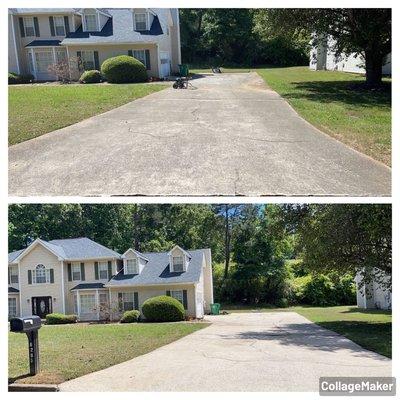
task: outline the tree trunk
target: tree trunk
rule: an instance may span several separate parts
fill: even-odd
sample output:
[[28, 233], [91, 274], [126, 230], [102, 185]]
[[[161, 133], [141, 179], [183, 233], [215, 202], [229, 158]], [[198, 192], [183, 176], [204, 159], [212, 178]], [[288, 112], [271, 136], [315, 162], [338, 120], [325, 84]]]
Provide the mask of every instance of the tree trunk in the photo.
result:
[[373, 86], [377, 86], [381, 85], [382, 81], [382, 75], [383, 55], [378, 51], [374, 51], [373, 49], [365, 50], [366, 79], [367, 85]]
[[225, 280], [228, 276], [230, 260], [230, 240], [229, 219], [229, 206], [225, 204], [225, 261], [224, 278]]

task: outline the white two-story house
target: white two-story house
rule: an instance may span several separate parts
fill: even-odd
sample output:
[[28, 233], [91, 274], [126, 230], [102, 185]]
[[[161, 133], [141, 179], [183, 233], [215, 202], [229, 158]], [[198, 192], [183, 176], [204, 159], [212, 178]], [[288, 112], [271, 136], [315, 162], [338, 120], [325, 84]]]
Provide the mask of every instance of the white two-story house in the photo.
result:
[[181, 62], [179, 22], [179, 9], [131, 8], [14, 8], [9, 10], [9, 43], [8, 50], [9, 72], [21, 74], [31, 74], [39, 81], [54, 80], [58, 78], [49, 71], [49, 67], [60, 61], [69, 60], [72, 79], [77, 79], [84, 70], [100, 69], [102, 62], [111, 57], [119, 55], [132, 55], [145, 65], [149, 76], [162, 78], [178, 70], [178, 66]]
[[135, 309], [140, 310], [144, 301], [154, 296], [165, 295], [171, 296], [182, 302], [188, 317], [202, 318], [205, 312], [210, 311], [210, 305], [213, 301], [213, 288], [210, 249], [203, 249], [186, 251], [177, 245], [168, 252], [152, 253], [141, 253], [130, 248], [122, 255], [87, 238], [78, 238], [47, 241], [37, 239], [24, 249], [9, 253], [8, 282], [8, 297], [9, 317], [18, 316], [38, 315], [43, 318], [50, 313], [76, 314], [80, 321], [109, 319], [118, 320], [124, 311]]

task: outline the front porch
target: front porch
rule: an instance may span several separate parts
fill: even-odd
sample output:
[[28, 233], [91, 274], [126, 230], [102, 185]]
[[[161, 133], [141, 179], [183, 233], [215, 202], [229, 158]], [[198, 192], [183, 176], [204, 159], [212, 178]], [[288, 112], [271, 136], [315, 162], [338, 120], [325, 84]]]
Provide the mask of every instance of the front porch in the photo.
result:
[[79, 321], [100, 321], [109, 319], [111, 310], [109, 295], [108, 289], [104, 288], [104, 284], [100, 283], [89, 283], [85, 284], [80, 284], [71, 289], [73, 296], [74, 308], [73, 312], [77, 315]]
[[26, 57], [27, 55], [29, 73], [31, 73], [37, 81], [50, 81], [57, 80], [57, 76], [49, 70], [49, 67], [68, 59], [67, 50], [66, 48], [61, 46], [58, 40], [36, 40], [26, 45]]

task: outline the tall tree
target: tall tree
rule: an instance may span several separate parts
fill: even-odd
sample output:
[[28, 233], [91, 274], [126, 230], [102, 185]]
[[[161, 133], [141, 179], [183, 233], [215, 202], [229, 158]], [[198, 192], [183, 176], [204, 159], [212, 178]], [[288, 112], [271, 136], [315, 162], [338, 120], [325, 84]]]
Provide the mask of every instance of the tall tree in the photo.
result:
[[293, 205], [282, 206], [282, 221], [287, 231], [297, 233], [299, 239], [298, 244], [303, 254], [303, 260], [309, 269], [319, 272], [336, 272], [342, 275], [348, 273], [354, 276], [358, 272], [361, 276], [364, 283], [375, 281], [386, 287], [391, 287], [392, 253], [391, 219], [392, 219], [391, 204], [335, 204]]
[[297, 35], [314, 34], [315, 42], [329, 38], [334, 39], [328, 42], [332, 50], [339, 56], [343, 53], [348, 56], [352, 53], [361, 54], [365, 61], [366, 75], [366, 83], [373, 86], [381, 84], [382, 78], [382, 66], [386, 57], [391, 51], [391, 9], [375, 8], [360, 8], [356, 9], [346, 8], [309, 8], [299, 9], [270, 9], [265, 11], [268, 17], [268, 27], [271, 31], [289, 35]]

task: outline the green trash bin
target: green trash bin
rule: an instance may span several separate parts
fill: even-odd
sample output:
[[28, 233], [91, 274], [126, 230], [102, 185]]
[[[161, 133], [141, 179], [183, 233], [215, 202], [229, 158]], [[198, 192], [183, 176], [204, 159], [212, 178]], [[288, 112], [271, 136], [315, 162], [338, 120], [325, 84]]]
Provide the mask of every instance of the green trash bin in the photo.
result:
[[181, 77], [187, 77], [189, 74], [189, 69], [187, 64], [180, 64], [178, 65], [179, 69], [179, 72]]
[[218, 303], [212, 303], [214, 304], [210, 304], [211, 310], [211, 314], [214, 315], [219, 315], [220, 311], [220, 304]]

